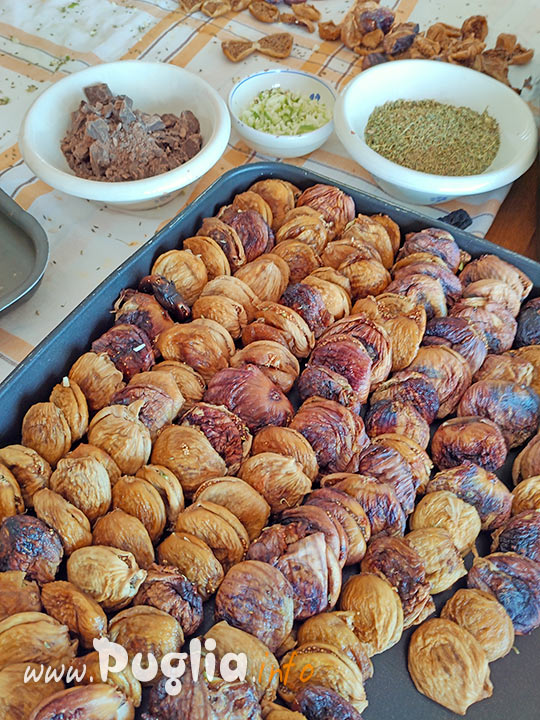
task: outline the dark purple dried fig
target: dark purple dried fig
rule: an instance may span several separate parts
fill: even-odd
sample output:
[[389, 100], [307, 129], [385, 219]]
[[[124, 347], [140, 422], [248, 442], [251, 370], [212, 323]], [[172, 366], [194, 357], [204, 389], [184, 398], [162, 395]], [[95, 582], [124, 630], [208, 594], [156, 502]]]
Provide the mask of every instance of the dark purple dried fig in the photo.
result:
[[425, 449], [429, 443], [430, 435], [429, 425], [412, 404], [406, 401], [385, 399], [371, 404], [370, 408], [365, 418], [366, 429], [368, 436], [372, 438], [385, 433], [397, 433], [412, 439], [421, 447]]
[[324, 304], [323, 298], [318, 289], [310, 285], [299, 283], [288, 286], [284, 293], [279, 301], [281, 304], [289, 307], [296, 311], [305, 321], [317, 339], [333, 321], [333, 316], [329, 313]]
[[190, 308], [176, 288], [173, 282], [160, 275], [149, 275], [142, 278], [138, 286], [140, 291], [144, 293], [151, 293], [164, 310], [166, 310], [175, 321], [181, 322], [189, 319], [191, 314]]
[[498, 553], [476, 558], [468, 575], [468, 587], [483, 590], [494, 595], [503, 606], [512, 620], [516, 634], [521, 635], [529, 633], [540, 625], [540, 564], [514, 552]]
[[135, 325], [127, 324], [119, 324], [114, 326], [92, 343], [92, 351], [96, 353], [107, 353], [117, 369], [123, 373], [125, 381], [131, 379], [136, 373], [150, 370], [155, 363], [155, 357], [150, 339], [145, 332]]
[[139, 327], [150, 339], [154, 344], [161, 332], [171, 327], [173, 322], [171, 318], [152, 295], [131, 289], [125, 289], [121, 293], [114, 306], [116, 324], [130, 324]]
[[518, 326], [515, 341], [516, 347], [540, 344], [540, 298], [534, 298], [526, 303], [522, 308], [517, 319]]
[[14, 515], [6, 518], [0, 526], [0, 571], [20, 570], [26, 573], [27, 579], [34, 580], [41, 584], [53, 581], [55, 577], [64, 554], [62, 543], [57, 533], [40, 519], [26, 515]]
[[371, 445], [361, 453], [358, 459], [358, 473], [372, 477], [378, 482], [390, 485], [394, 490], [406, 514], [411, 513], [414, 508], [415, 494], [414, 483], [410, 466], [396, 450], [390, 447]]
[[439, 408], [439, 397], [434, 385], [426, 376], [418, 372], [404, 370], [394, 374], [391, 378], [377, 387], [371, 397], [372, 404], [385, 400], [399, 400], [409, 403], [425, 420], [430, 425], [437, 415]]
[[235, 229], [217, 217], [208, 217], [203, 219], [201, 227], [196, 234], [212, 238], [221, 248], [229, 261], [231, 270], [233, 273], [247, 262], [244, 248], [239, 236]]
[[219, 219], [234, 229], [238, 235], [245, 251], [246, 261], [250, 262], [263, 253], [270, 252], [274, 245], [274, 235], [272, 231], [261, 215], [256, 211], [251, 209], [243, 210], [237, 208], [231, 205], [222, 210], [219, 214]]
[[345, 334], [324, 338], [317, 344], [310, 357], [310, 365], [325, 367], [345, 377], [353, 390], [357, 394], [357, 398], [360, 403], [366, 402], [369, 394], [372, 376], [372, 368], [373, 364], [370, 355], [363, 342], [350, 335]]
[[353, 199], [344, 192], [335, 186], [322, 184], [315, 184], [303, 191], [296, 203], [297, 207], [306, 205], [320, 212], [327, 223], [329, 227], [329, 239], [332, 240], [343, 231], [348, 223], [354, 218], [355, 212], [355, 205]]
[[351, 704], [335, 691], [326, 687], [314, 685], [305, 685], [296, 695], [291, 708], [300, 712], [305, 716], [306, 720], [328, 720], [331, 718], [337, 720], [362, 720], [361, 715]]
[[516, 320], [508, 310], [500, 304], [481, 297], [463, 298], [452, 307], [450, 313], [451, 317], [460, 317], [468, 319], [478, 331], [486, 340], [489, 352], [498, 354], [510, 349], [515, 337], [517, 326]]
[[445, 317], [443, 318], [434, 318], [428, 322], [423, 340], [423, 345], [446, 345], [458, 352], [467, 360], [474, 375], [482, 365], [487, 355], [487, 345], [483, 337], [467, 319], [459, 317]]
[[432, 439], [431, 450], [431, 455], [434, 462], [439, 468], [451, 468], [465, 462], [474, 463], [489, 471], [497, 470], [503, 465], [507, 455], [507, 449], [506, 442], [498, 426], [487, 418], [473, 416], [453, 418], [442, 423], [437, 429]]
[[362, 58], [362, 70], [365, 70], [376, 65], [384, 63], [389, 61], [388, 56], [384, 53], [378, 53], [374, 52], [366, 55]]
[[[454, 412], [462, 396], [471, 383], [471, 372], [468, 362], [458, 353], [446, 345], [437, 346], [421, 346], [416, 357], [406, 370], [419, 372], [432, 382], [438, 394], [440, 404], [437, 417], [441, 419]], [[470, 412], [462, 414], [473, 415], [480, 413]]]
[[429, 253], [444, 260], [449, 269], [453, 272], [457, 271], [461, 261], [459, 247], [450, 233], [444, 230], [435, 228], [428, 228], [418, 232], [408, 233], [404, 243], [397, 257], [398, 261], [412, 254], [423, 252], [424, 253]]
[[415, 38], [419, 31], [419, 24], [411, 22], [396, 24], [391, 31], [386, 36], [384, 40], [383, 45], [385, 52], [390, 55], [396, 55], [409, 49], [413, 43]]
[[326, 367], [316, 365], [308, 364], [300, 376], [297, 387], [302, 400], [306, 400], [310, 397], [316, 396], [339, 403], [353, 412], [353, 413], [360, 414], [363, 404], [362, 397], [359, 393], [355, 392], [346, 377]]
[[390, 30], [394, 22], [395, 16], [392, 10], [387, 7], [378, 7], [380, 8], [367, 10], [360, 13], [359, 20], [359, 24], [364, 33], [368, 33], [380, 28], [386, 35]]
[[524, 556], [536, 562], [540, 562], [540, 510], [527, 510], [508, 519], [505, 524], [498, 528], [493, 535], [492, 552], [514, 552]]
[[287, 509], [280, 515], [280, 524], [286, 526], [293, 525], [299, 533], [299, 538], [319, 532], [323, 533], [327, 545], [333, 551], [342, 568], [345, 563], [348, 551], [348, 538], [341, 524], [336, 521], [323, 510], [315, 505], [303, 505], [301, 506]]
[[439, 280], [443, 289], [447, 303], [449, 307], [455, 303], [462, 296], [462, 286], [458, 277], [452, 272], [448, 268], [442, 259], [433, 258], [439, 262], [421, 261], [411, 262], [400, 267], [396, 267], [393, 271], [393, 277], [395, 281], [413, 275], [426, 275], [435, 279]]

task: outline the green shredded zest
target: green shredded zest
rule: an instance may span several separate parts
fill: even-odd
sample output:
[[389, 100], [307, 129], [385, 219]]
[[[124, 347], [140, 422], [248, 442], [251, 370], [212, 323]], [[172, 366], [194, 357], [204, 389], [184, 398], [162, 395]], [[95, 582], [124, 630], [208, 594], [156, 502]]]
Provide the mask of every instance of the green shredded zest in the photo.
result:
[[332, 115], [326, 105], [315, 97], [302, 96], [291, 91], [278, 88], [272, 88], [260, 92], [240, 115], [240, 120], [250, 127], [260, 131], [277, 135], [300, 135], [318, 129], [330, 121]]

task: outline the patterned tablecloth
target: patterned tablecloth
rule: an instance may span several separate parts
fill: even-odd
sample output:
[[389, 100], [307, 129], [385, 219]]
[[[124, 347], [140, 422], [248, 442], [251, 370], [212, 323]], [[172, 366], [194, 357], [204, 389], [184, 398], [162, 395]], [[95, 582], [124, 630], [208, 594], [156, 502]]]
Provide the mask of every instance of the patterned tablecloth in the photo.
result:
[[[186, 17], [175, 0], [0, 0], [0, 187], [37, 218], [48, 234], [51, 248], [50, 262], [38, 292], [26, 303], [3, 316], [0, 321], [0, 380], [4, 378], [90, 291], [212, 181], [232, 167], [260, 159], [233, 134], [222, 160], [194, 186], [163, 208], [138, 213], [128, 214], [57, 192], [35, 177], [22, 160], [16, 138], [23, 114], [39, 92], [66, 75], [101, 62], [135, 58], [173, 63], [199, 73], [226, 97], [233, 83], [243, 76], [280, 63], [317, 74], [339, 90], [360, 70], [356, 54], [337, 43], [322, 41], [317, 34], [294, 29], [295, 43], [292, 56], [281, 62], [257, 54], [236, 65], [225, 60], [220, 47], [221, 40], [241, 37], [254, 39], [292, 26], [264, 25], [245, 12], [210, 19], [199, 12]], [[398, 20], [414, 19], [423, 29], [438, 20], [458, 25], [471, 14], [486, 14], [489, 24], [488, 46], [493, 46], [499, 32], [516, 32], [523, 46], [536, 48], [536, 56], [529, 65], [510, 68], [510, 79], [514, 87], [521, 87], [527, 77], [532, 76], [531, 87], [522, 94], [540, 114], [540, 6], [537, 0], [521, 0], [511, 3], [506, 0], [387, 0], [384, 4], [394, 7]], [[294, 162], [371, 193], [383, 196], [367, 172], [349, 158], [334, 135], [318, 152]], [[473, 232], [485, 234], [508, 191], [509, 187], [496, 191], [421, 210], [435, 217], [462, 206], [474, 218]], [[353, 0], [321, 0], [317, 4], [325, 19], [339, 20]]]

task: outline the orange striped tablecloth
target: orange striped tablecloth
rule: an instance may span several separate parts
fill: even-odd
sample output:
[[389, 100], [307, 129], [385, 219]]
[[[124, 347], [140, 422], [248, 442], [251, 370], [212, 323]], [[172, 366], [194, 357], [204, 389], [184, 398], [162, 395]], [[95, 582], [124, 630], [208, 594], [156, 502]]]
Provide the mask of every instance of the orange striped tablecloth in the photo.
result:
[[[35, 177], [21, 159], [16, 136], [22, 116], [38, 92], [68, 74], [101, 62], [132, 58], [174, 63], [200, 74], [226, 97], [233, 83], [244, 75], [281, 63], [256, 54], [236, 65], [226, 61], [219, 46], [223, 39], [242, 37], [255, 40], [284, 26], [260, 24], [247, 11], [210, 20], [199, 12], [186, 17], [175, 0], [21, 0], [0, 3], [0, 187], [37, 218], [48, 234], [51, 248], [50, 262], [39, 290], [28, 302], [0, 318], [0, 381], [101, 281], [154, 234], [156, 230], [227, 169], [260, 159], [233, 134], [223, 158], [201, 181], [166, 206], [137, 214], [123, 213], [57, 192]], [[413, 19], [424, 27], [438, 20], [460, 25], [469, 14], [487, 14], [490, 28], [489, 43], [493, 43], [499, 32], [517, 32], [523, 45], [538, 49], [531, 65], [510, 68], [512, 85], [520, 87], [527, 76], [533, 76], [532, 88], [523, 96], [539, 109], [540, 11], [536, 0], [509, 3], [505, 0], [453, 0], [386, 0], [386, 4], [393, 7], [399, 20]], [[358, 59], [350, 50], [336, 43], [322, 41], [317, 34], [295, 29], [295, 44], [292, 56], [280, 64], [318, 74], [339, 90], [359, 71]], [[334, 136], [321, 149], [294, 162], [371, 193], [384, 197], [367, 172], [349, 158]], [[485, 234], [509, 189], [499, 191], [420, 209], [434, 218], [462, 206], [474, 218], [473, 232]], [[317, 4], [326, 19], [339, 20], [353, 0], [321, 0]]]

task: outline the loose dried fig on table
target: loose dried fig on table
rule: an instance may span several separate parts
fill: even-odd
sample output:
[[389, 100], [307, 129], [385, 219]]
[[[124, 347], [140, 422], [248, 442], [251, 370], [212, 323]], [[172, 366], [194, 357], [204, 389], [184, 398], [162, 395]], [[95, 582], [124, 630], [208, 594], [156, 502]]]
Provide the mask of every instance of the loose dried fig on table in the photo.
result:
[[229, 411], [226, 407], [213, 405], [206, 403], [198, 403], [182, 416], [181, 425], [196, 428], [202, 432], [215, 450], [224, 460], [229, 474], [234, 475], [249, 454], [252, 441], [252, 437], [247, 427], [237, 415]]
[[276, 385], [285, 393], [289, 392], [300, 372], [299, 362], [290, 351], [280, 343], [269, 340], [259, 340], [251, 343], [235, 353], [231, 358], [231, 367], [242, 367], [248, 365], [255, 365]]
[[173, 532], [157, 548], [158, 558], [160, 565], [171, 565], [175, 567], [193, 583], [203, 600], [209, 599], [216, 591], [223, 579], [224, 575], [222, 566], [206, 543], [197, 537], [188, 533], [179, 533]]
[[[107, 331], [92, 343], [91, 349], [95, 353], [99, 354], [103, 353], [107, 354], [117, 369], [122, 373], [125, 380], [131, 379], [136, 373], [150, 370], [155, 363], [155, 356], [151, 341], [147, 334], [135, 325], [127, 324], [117, 324]], [[84, 387], [79, 380], [79, 384], [84, 393]], [[77, 375], [73, 379], [77, 380]]]
[[45, 677], [44, 673], [39, 681], [25, 682], [25, 673], [29, 671], [34, 673], [34, 677], [39, 677], [41, 666], [36, 663], [20, 663], [6, 666], [0, 673], [0, 713], [5, 720], [24, 720], [30, 716], [34, 708], [47, 698], [64, 689], [64, 681]]
[[76, 382], [72, 381], [68, 377], [64, 377], [61, 383], [54, 386], [49, 399], [54, 404], [61, 410], [70, 427], [71, 435], [71, 442], [75, 442], [81, 439], [87, 431], [89, 419], [88, 406], [86, 398], [81, 389]]
[[423, 561], [426, 572], [426, 579], [430, 586], [430, 594], [436, 594], [448, 589], [460, 578], [467, 574], [463, 560], [447, 531], [441, 528], [433, 528], [416, 529], [405, 535], [404, 540], [413, 548]]
[[358, 459], [358, 473], [366, 475], [378, 482], [387, 484], [392, 487], [406, 514], [410, 513], [414, 507], [415, 493], [415, 484], [413, 480], [411, 467], [398, 451], [392, 448], [379, 445], [371, 445], [362, 451]]
[[208, 279], [205, 265], [202, 259], [188, 250], [171, 250], [159, 256], [152, 267], [151, 274], [162, 276], [174, 283], [175, 288], [189, 306], [192, 306], [202, 290]]
[[213, 320], [204, 318], [198, 318], [190, 322], [182, 325], [176, 324], [169, 330], [161, 334], [158, 340], [158, 347], [165, 360], [174, 360], [183, 362], [192, 367], [207, 382], [221, 369], [227, 367], [231, 356], [235, 350], [234, 342], [229, 332], [223, 327]]
[[251, 451], [253, 456], [265, 452], [271, 452], [279, 454], [283, 456], [290, 457], [297, 461], [308, 478], [313, 481], [318, 476], [318, 468], [317, 459], [314, 451], [310, 444], [302, 434], [295, 429], [276, 426], [269, 426], [259, 431], [254, 438]]
[[43, 588], [41, 595], [43, 606], [48, 615], [68, 627], [70, 632], [79, 638], [81, 646], [85, 648], [92, 648], [94, 639], [101, 638], [107, 634], [107, 617], [97, 602], [70, 582], [57, 581], [46, 584]]
[[205, 265], [208, 281], [216, 277], [231, 274], [230, 264], [225, 253], [216, 241], [210, 237], [198, 236], [185, 238], [183, 242], [183, 248], [190, 251], [201, 259]]
[[353, 199], [335, 186], [320, 184], [316, 184], [304, 190], [297, 200], [296, 205], [298, 207], [308, 206], [321, 213], [328, 226], [328, 239], [332, 240], [343, 231], [348, 223], [354, 218], [355, 212], [355, 207]]
[[173, 360], [164, 360], [154, 366], [153, 370], [161, 372], [169, 372], [173, 377], [184, 400], [183, 410], [188, 410], [194, 404], [202, 399], [206, 388], [206, 384], [202, 376], [185, 363]]
[[242, 465], [239, 471], [239, 477], [260, 493], [269, 505], [273, 513], [278, 513], [287, 508], [299, 505], [305, 496], [311, 489], [311, 480], [303, 471], [299, 462], [292, 457], [283, 456], [273, 452], [261, 452], [247, 459]]
[[540, 477], [537, 476], [524, 480], [517, 485], [512, 492], [512, 515], [516, 515], [526, 510], [533, 509], [540, 509]]
[[437, 428], [432, 440], [431, 451], [434, 462], [440, 468], [451, 468], [464, 463], [475, 463], [486, 470], [491, 471], [497, 470], [504, 464], [507, 454], [506, 442], [498, 426], [489, 419], [475, 416], [448, 419]]
[[368, 435], [372, 440], [379, 435], [387, 433], [397, 433], [411, 439], [422, 448], [426, 448], [430, 439], [429, 425], [411, 403], [398, 400], [388, 400], [372, 403], [365, 417], [366, 429]]
[[406, 234], [406, 239], [397, 256], [397, 261], [414, 253], [422, 252], [429, 253], [442, 259], [452, 272], [456, 272], [459, 268], [461, 261], [460, 249], [451, 234], [447, 231], [435, 228], [428, 228], [421, 231]]
[[246, 482], [236, 477], [222, 477], [206, 481], [198, 488], [194, 495], [194, 502], [201, 501], [221, 505], [235, 515], [244, 527], [251, 541], [255, 540], [260, 534], [263, 528], [267, 525], [270, 514], [270, 506], [259, 492]]
[[138, 470], [136, 476], [148, 482], [158, 491], [165, 506], [168, 527], [173, 527], [179, 514], [184, 508], [184, 496], [182, 488], [176, 476], [166, 467], [159, 465], [146, 465]]
[[147, 575], [146, 570], [140, 569], [137, 564], [134, 557], [130, 552], [106, 546], [96, 545], [91, 547], [81, 548], [75, 551], [68, 560], [67, 567], [67, 577], [70, 582], [88, 594], [106, 610], [117, 610], [129, 604]]
[[241, 209], [233, 205], [229, 205], [221, 209], [218, 216], [221, 220], [236, 230], [236, 231], [244, 248], [247, 264], [264, 253], [268, 252], [273, 248], [274, 242], [274, 236], [272, 231], [266, 221], [260, 213], [252, 209]]
[[163, 429], [154, 444], [151, 457], [151, 463], [167, 467], [178, 479], [185, 495], [191, 496], [201, 483], [209, 479], [222, 476], [226, 473], [225, 461], [214, 449], [202, 431], [192, 427], [171, 425]]
[[78, 457], [68, 457], [63, 458], [59, 461], [56, 469], [51, 476], [49, 484], [51, 490], [60, 495], [66, 500], [84, 513], [91, 523], [108, 511], [111, 501], [111, 485], [109, 476], [104, 466], [94, 456]]
[[288, 212], [294, 208], [295, 204], [294, 192], [288, 183], [282, 180], [276, 179], [265, 179], [257, 182], [249, 188], [249, 191], [259, 194], [269, 206], [272, 213], [272, 222], [271, 226], [273, 231], [277, 232], [283, 223]]
[[489, 352], [494, 353], [501, 353], [511, 348], [516, 334], [517, 324], [513, 316], [504, 306], [499, 303], [483, 297], [464, 297], [451, 308], [450, 316], [468, 319], [471, 323], [486, 340]]
[[154, 550], [152, 541], [145, 527], [139, 518], [120, 509], [115, 509], [96, 520], [93, 530], [93, 544], [108, 546], [133, 554], [139, 567], [146, 569], [154, 562]]
[[21, 489], [15, 477], [6, 466], [0, 463], [0, 523], [4, 518], [19, 514], [24, 513], [25, 507]]
[[76, 549], [92, 544], [92, 535], [90, 521], [83, 511], [67, 500], [61, 495], [47, 488], [43, 488], [34, 494], [34, 509], [37, 517], [56, 531], [60, 537], [66, 557], [70, 555]]
[[72, 442], [70, 426], [62, 410], [52, 402], [33, 404], [23, 418], [21, 433], [23, 445], [32, 449], [39, 454], [54, 467], [59, 459], [69, 451]]
[[[123, 696], [132, 702], [135, 708], [139, 707], [141, 703], [142, 688], [139, 680], [135, 677], [129, 664], [120, 672], [108, 672], [106, 683], [115, 689], [119, 690]], [[71, 666], [81, 678], [83, 669], [86, 668], [86, 672], [79, 682], [75, 676], [73, 684], [77, 686], [87, 686], [93, 684], [93, 679], [101, 679], [100, 671], [99, 652], [92, 652], [78, 657], [72, 661]]]
[[409, 465], [411, 469], [414, 488], [416, 492], [423, 492], [429, 481], [433, 464], [426, 451], [413, 440], [403, 435], [396, 433], [384, 433], [377, 436], [372, 439], [372, 444], [391, 448], [397, 451], [401, 456]]
[[105, 468], [109, 476], [110, 481], [112, 486], [121, 476], [121, 472], [117, 464], [108, 453], [101, 448], [90, 444], [81, 443], [67, 454], [65, 458], [72, 458], [93, 457], [99, 461]]
[[244, 527], [237, 517], [225, 507], [211, 502], [198, 500], [183, 511], [178, 517], [175, 529], [176, 533], [188, 533], [194, 535], [205, 542], [209, 546], [226, 573], [232, 565], [242, 561], [247, 551], [249, 544], [249, 538]]
[[514, 630], [512, 622], [507, 612], [492, 594], [473, 588], [461, 588], [447, 601], [441, 611], [441, 617], [454, 622], [472, 634], [485, 652], [488, 662], [492, 662], [508, 654], [514, 645]]
[[69, 720], [79, 717], [83, 718], [106, 717], [112, 720], [133, 720], [134, 716], [133, 703], [119, 691], [106, 684], [98, 683], [71, 688], [55, 694], [50, 698], [45, 700], [35, 708], [31, 716], [31, 720], [53, 720], [60, 715]]
[[146, 334], [154, 345], [160, 333], [172, 326], [173, 321], [168, 313], [152, 295], [145, 292], [139, 292], [129, 288], [122, 291], [114, 305], [115, 317], [115, 323], [125, 325], [135, 325]]
[[431, 425], [439, 410], [439, 397], [434, 383], [422, 373], [414, 371], [405, 370], [395, 374], [386, 381], [377, 386], [371, 397], [371, 403], [376, 403], [386, 400], [397, 400], [407, 402]]
[[208, 237], [216, 242], [227, 258], [231, 271], [234, 272], [240, 267], [246, 263], [246, 258], [245, 251], [239, 236], [235, 229], [216, 217], [203, 218], [203, 223], [197, 234], [199, 236]]
[[445, 318], [434, 318], [427, 323], [426, 331], [423, 341], [423, 345], [447, 345], [462, 355], [469, 363], [472, 374], [476, 373], [482, 365], [487, 355], [487, 344], [483, 337], [468, 319], [457, 317], [447, 317]]
[[55, 668], [60, 668], [63, 663], [68, 664], [77, 652], [78, 640], [71, 640], [67, 626], [60, 623], [52, 617], [40, 612], [21, 612], [4, 619], [0, 623], [0, 671], [8, 666], [20, 663], [38, 663]]
[[495, 255], [489, 254], [485, 254], [473, 260], [467, 264], [460, 274], [460, 279], [464, 287], [466, 287], [480, 280], [489, 279], [495, 279], [503, 281], [512, 288], [522, 302], [528, 296], [533, 286], [532, 282], [521, 270]]
[[166, 523], [166, 511], [164, 502], [158, 491], [148, 482], [141, 478], [127, 475], [120, 478], [112, 490], [112, 507], [123, 511], [139, 519], [146, 529], [153, 543], [158, 541], [164, 530]]
[[323, 686], [308, 684], [300, 689], [295, 698], [291, 707], [301, 710], [303, 714], [307, 720], [318, 720], [324, 717], [338, 717], [344, 720], [361, 720], [361, 716], [352, 704], [335, 691]]
[[444, 490], [439, 490], [427, 494], [420, 500], [410, 518], [410, 529], [414, 530], [431, 527], [437, 527], [445, 529], [451, 537], [454, 544], [460, 553], [464, 556], [473, 548], [481, 528], [481, 520], [475, 507], [459, 498], [452, 492]]
[[408, 669], [417, 690], [431, 699], [458, 714], [465, 715], [470, 705], [492, 695], [493, 689], [490, 679], [490, 673], [486, 654], [473, 635], [448, 619], [435, 618], [427, 621], [413, 633], [408, 652]]
[[25, 570], [8, 571], [0, 572], [0, 620], [15, 614], [25, 612], [39, 612], [42, 608], [40, 597], [40, 590], [38, 584], [34, 581], [25, 579], [26, 575]]
[[138, 418], [141, 400], [127, 407], [118, 405], [106, 407], [95, 415], [89, 426], [88, 433], [88, 441], [106, 451], [114, 460], [123, 474], [135, 473], [142, 465], [146, 464], [149, 458], [151, 449], [151, 438], [149, 430]]
[[537, 562], [540, 561], [540, 511], [535, 509], [524, 511], [510, 518], [493, 533], [492, 552], [515, 552]]
[[59, 534], [38, 518], [26, 515], [17, 515], [6, 518], [0, 526], [0, 571], [20, 570], [25, 572], [28, 580], [35, 580], [41, 585], [54, 580], [63, 557], [64, 553]]
[[189, 319], [191, 312], [190, 307], [176, 288], [173, 282], [162, 275], [153, 274], [144, 277], [140, 280], [138, 290], [144, 293], [151, 293], [163, 309], [168, 312], [172, 319], [178, 322], [183, 322]]
[[220, 586], [216, 596], [215, 614], [216, 620], [224, 620], [231, 625], [251, 634], [263, 642], [273, 653], [290, 634], [293, 624], [293, 593], [289, 582], [280, 571], [268, 564], [256, 561], [245, 561], [232, 567], [227, 574]]
[[512, 505], [512, 497], [506, 485], [497, 478], [493, 473], [489, 472], [477, 465], [467, 462], [467, 463], [439, 471], [427, 484], [426, 492], [449, 491], [476, 508], [481, 520], [483, 530], [494, 530], [505, 522], [510, 516]]

